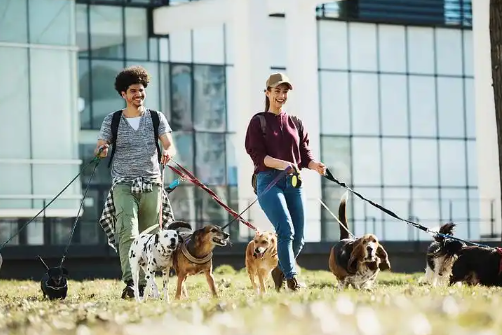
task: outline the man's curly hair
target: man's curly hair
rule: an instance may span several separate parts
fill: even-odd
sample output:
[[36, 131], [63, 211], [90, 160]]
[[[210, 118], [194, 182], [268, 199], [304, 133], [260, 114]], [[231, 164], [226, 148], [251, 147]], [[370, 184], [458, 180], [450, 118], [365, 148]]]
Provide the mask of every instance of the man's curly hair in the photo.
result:
[[119, 95], [121, 95], [121, 92], [126, 92], [129, 86], [136, 84], [142, 84], [146, 88], [150, 81], [150, 76], [146, 70], [146, 69], [140, 66], [131, 66], [123, 70], [116, 76], [115, 81], [115, 88]]

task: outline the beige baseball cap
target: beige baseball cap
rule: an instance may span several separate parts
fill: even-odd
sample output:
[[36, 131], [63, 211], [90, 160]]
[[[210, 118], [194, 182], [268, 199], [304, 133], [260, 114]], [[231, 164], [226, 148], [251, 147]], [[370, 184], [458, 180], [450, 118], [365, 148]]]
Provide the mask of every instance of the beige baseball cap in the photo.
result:
[[288, 85], [290, 90], [294, 89], [293, 88], [293, 87], [290, 80], [285, 74], [281, 73], [274, 73], [272, 74], [271, 74], [266, 82], [266, 88], [270, 87], [272, 88], [276, 87], [281, 84], [286, 84]]

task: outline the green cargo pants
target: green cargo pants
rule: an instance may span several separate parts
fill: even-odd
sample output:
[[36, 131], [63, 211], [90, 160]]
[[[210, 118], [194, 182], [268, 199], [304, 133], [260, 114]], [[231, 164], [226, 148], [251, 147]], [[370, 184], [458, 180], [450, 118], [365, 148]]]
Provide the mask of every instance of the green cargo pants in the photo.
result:
[[[132, 279], [132, 276], [129, 261], [129, 250], [134, 237], [152, 225], [159, 225], [160, 197], [160, 187], [153, 184], [153, 191], [137, 194], [131, 194], [131, 186], [126, 184], [117, 184], [113, 190], [113, 196], [116, 213], [116, 227], [115, 232], [117, 237], [118, 249], [120, 259], [122, 275], [122, 280], [126, 283]], [[140, 269], [140, 276], [139, 285], [146, 285], [144, 272]]]

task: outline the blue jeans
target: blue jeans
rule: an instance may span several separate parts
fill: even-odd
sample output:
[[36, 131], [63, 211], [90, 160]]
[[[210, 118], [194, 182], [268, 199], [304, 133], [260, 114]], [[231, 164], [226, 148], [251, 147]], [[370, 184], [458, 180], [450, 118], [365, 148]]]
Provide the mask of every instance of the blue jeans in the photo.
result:
[[257, 194], [259, 198], [259, 204], [274, 227], [278, 237], [278, 250], [279, 266], [284, 274], [286, 279], [290, 279], [297, 274], [296, 267], [296, 259], [304, 245], [304, 229], [305, 225], [304, 202], [303, 188], [294, 188], [291, 183], [291, 175], [282, 178], [266, 193], [262, 195], [264, 190], [281, 171], [278, 170], [264, 171], [257, 174]]

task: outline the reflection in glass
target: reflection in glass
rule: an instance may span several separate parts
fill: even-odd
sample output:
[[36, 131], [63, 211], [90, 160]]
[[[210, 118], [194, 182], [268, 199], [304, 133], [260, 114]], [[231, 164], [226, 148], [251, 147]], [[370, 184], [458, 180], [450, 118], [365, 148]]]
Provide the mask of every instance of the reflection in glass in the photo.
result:
[[381, 185], [383, 182], [381, 176], [381, 170], [380, 165], [381, 155], [380, 151], [379, 138], [359, 138], [355, 137], [352, 141], [352, 155], [353, 159], [352, 163], [353, 169], [353, 184], [356, 186], [363, 186], [370, 185], [374, 186]]
[[436, 90], [435, 77], [409, 75], [409, 98], [411, 129], [411, 136], [436, 136]]
[[325, 135], [349, 135], [351, 131], [350, 119], [349, 88], [349, 77], [348, 73], [343, 72], [319, 71], [320, 89], [320, 106], [322, 123], [321, 121], [321, 133]]
[[460, 186], [464, 187], [467, 183], [466, 176], [465, 143], [465, 140], [441, 140], [439, 149], [440, 161], [440, 176], [441, 186]]
[[190, 171], [194, 171], [194, 167], [193, 163], [194, 155], [193, 134], [190, 132], [185, 132], [177, 131], [173, 132], [173, 136], [174, 144], [177, 150], [177, 156], [176, 161], [181, 165]]
[[173, 130], [192, 130], [192, 75], [191, 68], [189, 65], [177, 64], [171, 64], [171, 90], [172, 94], [171, 99], [171, 117], [170, 124]]
[[[2, 242], [7, 240], [17, 232], [19, 228], [17, 220], [5, 218], [0, 218], [0, 239]], [[9, 245], [18, 245], [19, 243], [19, 235], [16, 235], [9, 243]]]
[[89, 129], [92, 127], [91, 116], [91, 103], [90, 84], [89, 65], [89, 61], [86, 59], [78, 59], [79, 86], [78, 84], [79, 92], [79, 111], [81, 124], [81, 128], [85, 129]]
[[[321, 136], [321, 156], [322, 160], [337, 179], [348, 184], [352, 184], [351, 171], [351, 142], [349, 137], [327, 136]], [[322, 183], [328, 185], [326, 184], [332, 183], [324, 178]]]
[[203, 183], [211, 185], [225, 185], [225, 134], [203, 133], [196, 133], [196, 175]]
[[169, 199], [174, 212], [174, 216], [176, 220], [181, 220], [189, 222], [193, 224], [195, 220], [195, 196], [194, 194], [195, 186], [192, 186], [189, 182], [185, 182], [176, 188], [176, 190], [169, 194]]
[[382, 135], [386, 136], [395, 135], [408, 136], [408, 109], [407, 84], [405, 75], [388, 75], [382, 74], [380, 77], [380, 104], [382, 127]]
[[125, 7], [125, 20], [126, 58], [129, 59], [148, 60], [148, 33], [146, 9], [144, 8], [137, 8]]
[[91, 64], [92, 78], [92, 109], [93, 117], [92, 121], [94, 129], [99, 129], [105, 116], [113, 112], [125, 107], [125, 102], [115, 89], [114, 84], [116, 75], [123, 69], [123, 65], [122, 61], [114, 61], [92, 60]]
[[75, 2], [71, 1], [35, 0], [37, 1], [29, 1], [29, 31], [30, 43], [38, 44], [61, 45], [69, 45], [73, 44], [71, 33], [72, 32], [71, 25], [75, 23], [71, 21], [74, 3]]
[[124, 57], [123, 32], [123, 22], [122, 11], [114, 6], [104, 6], [94, 5], [90, 7], [90, 26], [91, 40], [92, 58], [107, 58], [118, 59]]
[[[99, 243], [99, 233], [98, 228], [101, 229], [96, 223], [98, 222], [104, 203], [100, 203], [99, 194], [100, 193], [98, 189], [89, 189], [87, 193], [81, 218], [76, 229], [79, 230], [80, 236], [80, 244], [88, 245], [95, 244]], [[105, 169], [102, 166], [101, 169]]]
[[79, 51], [79, 57], [87, 57], [89, 48], [88, 23], [88, 5], [82, 4], [76, 4], [76, 25], [75, 23], [76, 30], [76, 41]]
[[464, 116], [463, 93], [463, 79], [459, 78], [437, 77], [438, 101], [438, 112], [439, 132], [439, 136], [444, 137], [465, 137], [465, 132], [464, 126], [465, 124]]
[[212, 131], [225, 131], [226, 111], [225, 80], [225, 66], [203, 65], [194, 65], [194, 128], [199, 131], [211, 130]]
[[[407, 188], [401, 188], [385, 187], [383, 190], [383, 207], [390, 209], [399, 216], [403, 218], [409, 218], [410, 213], [409, 212], [411, 199], [410, 199], [411, 191]], [[418, 229], [415, 228], [397, 220], [388, 215], [384, 215], [383, 218], [382, 228], [383, 228], [381, 233], [377, 232], [380, 236], [384, 236], [385, 240], [416, 240], [418, 237]]]
[[237, 137], [235, 134], [226, 134], [226, 150], [227, 172], [227, 185], [238, 185], [238, 176], [237, 172], [238, 168], [237, 161], [237, 155], [236, 150], [241, 150], [240, 146], [236, 146], [235, 142]]
[[27, 17], [27, 0], [13, 0], [9, 1], [0, 1], [0, 13], [3, 13], [0, 17], [0, 41], [5, 42], [11, 42], [26, 43], [28, 38], [27, 28], [28, 30]]
[[380, 131], [379, 126], [379, 118], [378, 79], [378, 75], [371, 73], [350, 73], [351, 83], [350, 87], [351, 93], [351, 99], [352, 129], [355, 135], [378, 135]]
[[410, 166], [409, 143], [409, 139], [393, 138], [382, 138], [383, 182], [385, 185], [400, 186], [406, 186], [410, 185]]
[[[228, 221], [228, 212], [212, 198], [212, 196], [204, 190], [197, 188], [196, 191], [196, 208], [197, 218], [196, 220], [200, 226], [210, 224], [225, 225]], [[227, 195], [228, 191], [226, 186], [212, 186], [211, 189], [218, 197], [223, 203], [228, 204]]]
[[411, 139], [411, 160], [412, 164], [411, 168], [412, 174], [412, 184], [418, 186], [422, 186], [437, 187], [438, 183], [438, 173], [437, 150], [437, 141], [434, 139]]

